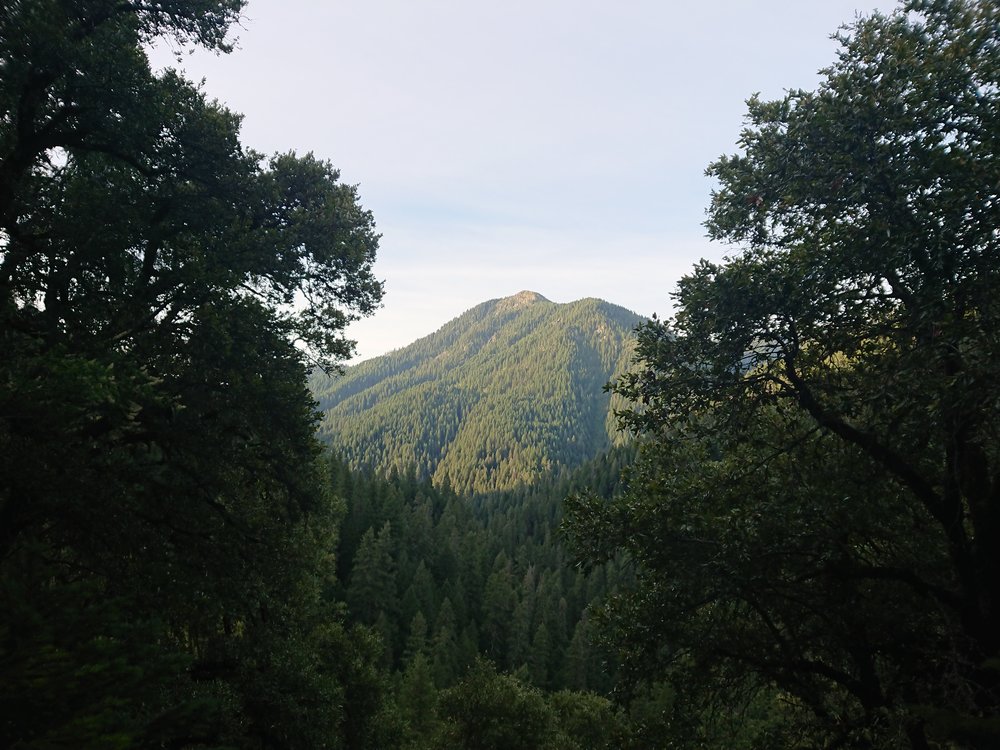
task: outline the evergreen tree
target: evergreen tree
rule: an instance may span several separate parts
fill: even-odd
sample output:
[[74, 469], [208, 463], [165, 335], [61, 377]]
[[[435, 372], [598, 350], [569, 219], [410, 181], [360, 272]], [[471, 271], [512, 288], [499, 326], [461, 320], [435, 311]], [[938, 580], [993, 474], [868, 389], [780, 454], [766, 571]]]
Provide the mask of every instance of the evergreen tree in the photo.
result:
[[459, 674], [459, 660], [457, 626], [450, 599], [446, 597], [442, 602], [435, 627], [432, 645], [432, 668], [435, 684], [441, 687], [452, 685]]
[[553, 651], [551, 639], [545, 622], [541, 622], [537, 627], [534, 634], [528, 656], [528, 671], [533, 684], [540, 687], [548, 687], [550, 666]]
[[399, 691], [398, 704], [401, 717], [405, 725], [404, 736], [404, 747], [420, 748], [429, 747], [440, 726], [437, 716], [437, 692], [430, 664], [424, 654], [417, 652], [403, 673]]
[[396, 596], [395, 567], [392, 555], [392, 538], [391, 527], [387, 521], [377, 533], [371, 527], [363, 534], [351, 572], [350, 580], [347, 590], [347, 603], [352, 616], [360, 622], [373, 625], [383, 611], [394, 611]]
[[511, 618], [515, 604], [515, 595], [509, 563], [501, 552], [494, 565], [494, 569], [486, 583], [483, 599], [482, 625], [481, 629], [484, 642], [484, 654], [494, 660], [501, 658], [505, 653], [510, 629]]
[[414, 616], [411, 622], [409, 629], [403, 656], [405, 662], [410, 664], [417, 655], [426, 655], [428, 648], [428, 625], [422, 611], [418, 611]]

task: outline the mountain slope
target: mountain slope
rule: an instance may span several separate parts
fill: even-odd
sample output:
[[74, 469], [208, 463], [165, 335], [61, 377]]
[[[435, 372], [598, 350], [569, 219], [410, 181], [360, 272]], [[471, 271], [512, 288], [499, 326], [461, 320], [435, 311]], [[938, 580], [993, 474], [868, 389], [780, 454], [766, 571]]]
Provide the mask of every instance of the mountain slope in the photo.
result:
[[410, 470], [462, 492], [481, 492], [525, 485], [558, 468], [574, 466], [607, 450], [618, 438], [611, 413], [611, 397], [601, 387], [628, 364], [632, 350], [632, 330], [643, 318], [627, 310], [594, 298], [558, 305], [531, 291], [480, 304], [424, 338], [400, 350], [356, 365], [340, 378], [316, 378], [312, 386], [324, 415], [320, 436], [334, 444], [349, 464], [381, 470]]

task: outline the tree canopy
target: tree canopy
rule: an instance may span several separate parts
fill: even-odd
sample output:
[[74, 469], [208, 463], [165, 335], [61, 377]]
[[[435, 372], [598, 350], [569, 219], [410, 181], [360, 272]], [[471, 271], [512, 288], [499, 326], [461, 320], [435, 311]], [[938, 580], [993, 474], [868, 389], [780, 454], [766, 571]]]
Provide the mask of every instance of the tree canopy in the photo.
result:
[[530, 291], [485, 302], [463, 313], [436, 332], [400, 350], [351, 367], [342, 378], [315, 377], [312, 384], [325, 417], [319, 432], [350, 465], [382, 472], [415, 470], [418, 476], [469, 494], [524, 487], [547, 481], [547, 477], [597, 457], [623, 438], [615, 429], [612, 397], [601, 394], [601, 386], [626, 367], [632, 354], [632, 330], [643, 318], [623, 308], [592, 298], [561, 304], [553, 303]]
[[[174, 71], [152, 72], [143, 45], [158, 36], [226, 51], [228, 30], [243, 8], [240, 0], [175, 0], [153, 3], [112, 0], [14, 0], [0, 8], [0, 436], [0, 728], [0, 745], [102, 747], [127, 746], [327, 746], [364, 732], [365, 713], [343, 714], [344, 691], [377, 689], [365, 667], [365, 645], [355, 645], [322, 594], [322, 579], [334, 546], [338, 506], [323, 489], [312, 400], [304, 386], [309, 363], [333, 365], [353, 350], [342, 333], [347, 322], [376, 308], [383, 290], [371, 271], [378, 242], [372, 217], [328, 162], [287, 153], [266, 158], [239, 143], [239, 118]], [[307, 723], [300, 719], [317, 704], [325, 708]]]
[[595, 560], [624, 548], [638, 567], [638, 584], [609, 614], [635, 678], [672, 675], [692, 715], [729, 700], [767, 693], [781, 707], [779, 724], [801, 743], [894, 747], [901, 741], [921, 749], [943, 740], [965, 747], [995, 747], [1000, 687], [1000, 435], [997, 431], [1000, 300], [1000, 7], [989, 1], [906, 2], [896, 13], [859, 19], [840, 34], [841, 50], [816, 91], [792, 91], [777, 102], [751, 98], [738, 154], [719, 158], [707, 171], [718, 180], [706, 223], [711, 237], [741, 248], [721, 264], [702, 262], [678, 285], [676, 315], [640, 329], [636, 371], [619, 380], [614, 389], [634, 405], [621, 413], [623, 424], [644, 436], [645, 450], [626, 497], [611, 504], [583, 497], [574, 501], [569, 526], [582, 557]]

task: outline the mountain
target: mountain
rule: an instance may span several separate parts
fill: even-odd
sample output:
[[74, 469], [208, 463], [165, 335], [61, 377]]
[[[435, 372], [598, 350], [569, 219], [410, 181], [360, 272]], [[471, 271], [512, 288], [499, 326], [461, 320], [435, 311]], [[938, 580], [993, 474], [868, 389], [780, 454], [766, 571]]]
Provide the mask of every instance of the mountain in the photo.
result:
[[623, 438], [616, 432], [610, 395], [603, 392], [603, 385], [628, 366], [632, 353], [633, 329], [644, 320], [637, 314], [593, 297], [559, 305], [533, 292], [526, 291], [477, 305], [432, 334], [402, 349], [349, 368], [342, 377], [315, 377], [311, 385], [323, 413], [320, 436], [334, 445], [349, 465], [381, 471], [410, 472], [466, 494], [525, 486], [554, 471], [575, 466], [606, 451]]

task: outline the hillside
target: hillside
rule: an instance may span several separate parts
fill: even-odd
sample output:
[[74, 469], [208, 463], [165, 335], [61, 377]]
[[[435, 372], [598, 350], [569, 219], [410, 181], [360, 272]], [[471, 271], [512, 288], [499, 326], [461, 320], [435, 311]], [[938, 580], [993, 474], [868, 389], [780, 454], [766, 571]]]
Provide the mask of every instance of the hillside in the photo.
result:
[[573, 467], [604, 452], [622, 438], [615, 429], [610, 396], [602, 391], [603, 385], [630, 363], [633, 330], [643, 318], [625, 309], [594, 298], [563, 304], [553, 303], [536, 293], [525, 291], [512, 296], [481, 303], [426, 337], [404, 348], [350, 368], [342, 378], [315, 377], [312, 388], [324, 414], [320, 434], [336, 448], [350, 465], [382, 471], [415, 469], [417, 475], [462, 492], [481, 492], [522, 486], [563, 467]]

